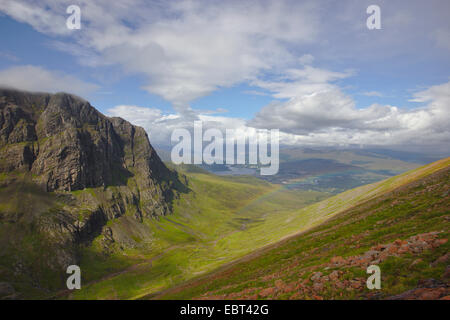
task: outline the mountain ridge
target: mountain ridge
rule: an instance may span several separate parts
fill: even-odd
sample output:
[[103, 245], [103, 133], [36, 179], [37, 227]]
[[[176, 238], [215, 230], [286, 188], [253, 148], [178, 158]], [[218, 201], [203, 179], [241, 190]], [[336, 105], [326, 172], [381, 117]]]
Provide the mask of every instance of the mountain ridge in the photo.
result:
[[[105, 251], [118, 240], [123, 247], [134, 245], [132, 240], [113, 233], [107, 222], [122, 216], [129, 216], [137, 230], [144, 219], [151, 219], [171, 213], [173, 200], [187, 190], [187, 181], [175, 171], [166, 167], [151, 145], [144, 129], [133, 125], [121, 118], [109, 118], [99, 112], [84, 99], [65, 93], [52, 94], [23, 92], [15, 90], [0, 89], [0, 213], [2, 249], [0, 255], [5, 263], [0, 270], [0, 275], [18, 274], [23, 276], [35, 267], [33, 250], [41, 251], [46, 247], [48, 252], [42, 258], [40, 272], [44, 269], [58, 270], [57, 275], [70, 264], [77, 264], [79, 260], [78, 247], [89, 244], [98, 235], [103, 234]], [[37, 288], [41, 279], [34, 279], [29, 282], [38, 281]], [[61, 283], [57, 278], [54, 283]]]

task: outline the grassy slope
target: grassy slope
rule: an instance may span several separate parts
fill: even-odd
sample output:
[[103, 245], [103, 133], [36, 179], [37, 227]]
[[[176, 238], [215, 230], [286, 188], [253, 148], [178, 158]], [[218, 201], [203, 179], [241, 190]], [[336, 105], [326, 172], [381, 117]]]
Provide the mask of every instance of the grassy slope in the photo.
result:
[[[361, 187], [306, 207], [305, 195], [312, 203], [320, 194], [297, 194], [257, 180], [249, 178], [227, 178], [199, 173], [188, 173], [194, 192], [183, 197], [176, 207], [176, 213], [159, 221], [148, 222], [157, 236], [159, 247], [143, 259], [139, 265], [113, 277], [109, 277], [101, 281], [85, 285], [83, 289], [75, 293], [71, 298], [138, 298], [150, 295], [217, 268], [268, 244], [274, 243], [286, 237], [309, 229], [358, 203], [365, 201], [429, 174], [449, 163], [445, 160], [419, 169], [378, 183]], [[100, 264], [85, 263], [84, 268], [89, 271]], [[245, 179], [238, 183], [234, 179]], [[132, 253], [127, 258], [135, 258]]]
[[[50, 290], [56, 290], [66, 283], [60, 276], [62, 270], [58, 270], [54, 255], [65, 245], [56, 242], [51, 236], [40, 232], [39, 221], [45, 220], [51, 222], [49, 218], [57, 214], [68, 203], [64, 196], [59, 197], [52, 193], [47, 193], [33, 183], [28, 175], [14, 172], [9, 176], [3, 174], [0, 180], [9, 178], [13, 175], [18, 181], [0, 186], [0, 282], [12, 282], [17, 292], [25, 292], [28, 297], [35, 297], [42, 296], [43, 292], [38, 288], [44, 286]], [[17, 255], [21, 257], [20, 261], [17, 260]]]
[[[139, 238], [139, 234], [135, 234], [137, 242], [148, 241], [148, 245], [135, 249], [118, 250], [105, 258], [101, 253], [100, 238], [95, 240], [93, 245], [85, 250], [82, 258], [83, 282], [82, 289], [72, 294], [71, 298], [79, 299], [94, 298], [137, 298], [163, 289], [191, 278], [201, 273], [212, 270], [272, 241], [277, 241], [295, 227], [286, 222], [298, 209], [325, 198], [326, 194], [314, 192], [291, 191], [252, 177], [220, 177], [198, 171], [186, 170], [192, 192], [184, 195], [175, 205], [175, 213], [157, 220], [144, 220], [144, 226], [151, 236]], [[128, 217], [122, 217], [109, 223], [116, 235], [120, 230], [133, 233], [138, 225]], [[284, 227], [278, 228], [281, 219]]]
[[[323, 289], [316, 291], [311, 289], [313, 285], [309, 279], [313, 273], [320, 271], [326, 276], [335, 270], [339, 270], [341, 283], [351, 283], [364, 280], [367, 276], [362, 266], [344, 267], [333, 267], [330, 263], [331, 257], [361, 255], [375, 245], [391, 242], [398, 238], [406, 239], [413, 235], [433, 231], [440, 231], [439, 238], [448, 238], [449, 228], [449, 195], [450, 157], [382, 182], [354, 189], [303, 209], [290, 221], [301, 230], [305, 230], [316, 225], [320, 225], [300, 235], [263, 250], [212, 274], [204, 276], [156, 296], [158, 298], [277, 298], [281, 299], [336, 298], [368, 298], [372, 293], [363, 286], [358, 289], [336, 288], [332, 282], [326, 282]], [[432, 262], [449, 251], [449, 242], [435, 249], [425, 251], [419, 254], [408, 253], [397, 256], [390, 256], [379, 264], [382, 271], [382, 288], [377, 297], [381, 298], [396, 294], [415, 287], [420, 279], [432, 278], [441, 279], [447, 265], [443, 262], [430, 266]], [[321, 224], [324, 219], [335, 217]]]

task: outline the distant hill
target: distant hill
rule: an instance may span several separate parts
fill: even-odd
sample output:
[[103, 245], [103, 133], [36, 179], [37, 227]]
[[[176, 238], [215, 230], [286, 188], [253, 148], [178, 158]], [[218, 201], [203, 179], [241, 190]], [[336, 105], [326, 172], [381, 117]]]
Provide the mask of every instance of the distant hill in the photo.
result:
[[[253, 175], [272, 183], [281, 184], [291, 189], [308, 190], [337, 194], [356, 187], [380, 181], [437, 160], [440, 158], [422, 154], [381, 149], [349, 149], [309, 147], [309, 148], [290, 146], [280, 146], [280, 162], [278, 174], [267, 176], [261, 176], [256, 166], [219, 164], [209, 165], [203, 164], [198, 166], [212, 173], [220, 175]], [[170, 147], [160, 147], [157, 152], [164, 155], [164, 161], [170, 162]]]
[[[301, 210], [298, 215], [310, 214], [330, 218], [322, 223], [297, 235], [258, 251], [216, 271], [150, 297], [155, 298], [174, 299], [432, 299], [449, 298], [450, 264], [449, 246], [450, 206], [450, 157], [382, 182], [348, 191]], [[381, 270], [381, 290], [369, 290], [366, 286], [366, 266], [377, 264]], [[355, 202], [351, 201], [354, 197], [360, 198]]]
[[388, 156], [391, 154], [386, 150], [376, 151], [368, 149], [355, 149], [319, 148], [284, 147], [280, 149], [280, 165], [278, 174], [271, 176], [264, 176], [263, 178], [273, 183], [281, 183], [291, 188], [306, 190], [312, 190], [337, 194], [356, 187], [375, 182], [380, 181], [415, 168], [419, 167], [421, 162], [416, 161], [419, 157], [417, 154], [396, 152], [392, 152], [393, 155], [402, 155], [401, 159], [395, 156]]

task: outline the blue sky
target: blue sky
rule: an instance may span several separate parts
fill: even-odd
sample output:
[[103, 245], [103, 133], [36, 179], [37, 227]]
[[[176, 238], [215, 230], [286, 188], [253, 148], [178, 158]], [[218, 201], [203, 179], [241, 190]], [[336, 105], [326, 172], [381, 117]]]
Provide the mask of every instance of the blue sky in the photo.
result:
[[[172, 112], [171, 103], [158, 96], [141, 89], [142, 77], [138, 75], [119, 76], [117, 70], [101, 70], [106, 74], [112, 74], [113, 80], [98, 78], [92, 75], [92, 68], [83, 66], [77, 63], [76, 58], [72, 55], [53, 48], [51, 44], [54, 39], [33, 29], [30, 25], [18, 22], [3, 14], [0, 18], [0, 36], [2, 40], [2, 47], [0, 58], [0, 68], [4, 69], [16, 65], [28, 64], [41, 66], [51, 70], [58, 70], [74, 75], [78, 78], [88, 82], [101, 82], [101, 88], [84, 96], [98, 109], [103, 112], [112, 107], [125, 104], [159, 108], [167, 112]], [[223, 88], [193, 102], [192, 107], [196, 109], [207, 110], [222, 108], [227, 110], [229, 115], [235, 117], [242, 117], [250, 119], [261, 107], [273, 100], [269, 95], [265, 96], [246, 93], [247, 91], [258, 90], [245, 84], [239, 84], [230, 88]]]
[[[84, 97], [105, 114], [119, 116], [144, 126], [151, 135], [165, 143], [174, 127], [187, 126], [195, 119], [222, 123], [222, 127], [279, 128], [286, 143], [305, 145], [362, 144], [402, 145], [409, 144], [447, 146], [449, 135], [443, 122], [448, 114], [448, 87], [450, 72], [450, 30], [447, 16], [450, 6], [446, 1], [378, 2], [381, 10], [382, 30], [367, 30], [365, 9], [372, 1], [233, 1], [226, 2], [204, 1], [175, 1], [170, 4], [132, 0], [112, 5], [106, 1], [50, 1], [0, 1], [0, 35], [2, 39], [0, 50], [0, 85], [35, 91], [68, 91]], [[77, 4], [81, 9], [81, 30], [68, 30], [65, 24], [68, 15], [64, 9], [71, 4]], [[425, 134], [431, 141], [423, 140]]]

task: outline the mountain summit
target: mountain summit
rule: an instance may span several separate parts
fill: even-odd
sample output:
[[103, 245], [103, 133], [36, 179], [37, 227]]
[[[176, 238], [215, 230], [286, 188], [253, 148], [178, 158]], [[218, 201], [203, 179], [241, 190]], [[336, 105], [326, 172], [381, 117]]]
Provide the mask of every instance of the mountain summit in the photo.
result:
[[[76, 246], [83, 243], [89, 243], [100, 234], [105, 234], [104, 248], [117, 241], [123, 246], [133, 246], [133, 241], [112, 231], [107, 222], [118, 217], [127, 216], [131, 224], [139, 224], [146, 218], [153, 218], [171, 213], [171, 203], [186, 186], [180, 181], [178, 173], [166, 167], [150, 144], [147, 134], [143, 128], [135, 126], [120, 118], [110, 118], [100, 113], [85, 100], [70, 94], [62, 93], [52, 94], [23, 92], [14, 90], [0, 89], [0, 212], [1, 256], [3, 261], [10, 261], [13, 269], [3, 273], [25, 274], [38, 266], [31, 251], [46, 248], [46, 257], [39, 257], [43, 268], [65, 270], [66, 265], [77, 262]], [[27, 243], [30, 236], [35, 238], [32, 243]]]

